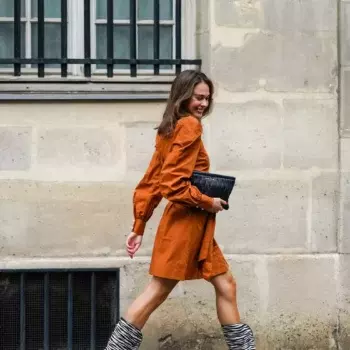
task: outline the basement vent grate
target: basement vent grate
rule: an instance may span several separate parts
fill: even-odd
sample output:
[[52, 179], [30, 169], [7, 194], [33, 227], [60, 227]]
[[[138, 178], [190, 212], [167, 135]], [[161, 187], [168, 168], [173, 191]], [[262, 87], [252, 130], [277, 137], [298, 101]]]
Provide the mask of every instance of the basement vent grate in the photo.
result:
[[119, 318], [119, 306], [120, 281], [119, 270], [115, 269], [81, 270], [10, 271], [0, 271], [0, 350], [95, 350], [104, 349], [116, 322]]

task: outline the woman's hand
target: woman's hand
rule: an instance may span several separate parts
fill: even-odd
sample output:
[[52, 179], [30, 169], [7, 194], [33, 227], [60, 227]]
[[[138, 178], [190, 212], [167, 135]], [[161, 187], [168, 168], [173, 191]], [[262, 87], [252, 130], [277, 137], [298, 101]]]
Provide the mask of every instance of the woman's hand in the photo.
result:
[[132, 259], [140, 247], [142, 243], [142, 238], [144, 237], [133, 232], [131, 232], [127, 238], [126, 242], [126, 246], [129, 257]]
[[223, 206], [228, 204], [227, 203], [227, 202], [219, 198], [214, 198], [213, 205], [210, 211], [212, 213], [218, 213], [220, 211], [224, 210]]

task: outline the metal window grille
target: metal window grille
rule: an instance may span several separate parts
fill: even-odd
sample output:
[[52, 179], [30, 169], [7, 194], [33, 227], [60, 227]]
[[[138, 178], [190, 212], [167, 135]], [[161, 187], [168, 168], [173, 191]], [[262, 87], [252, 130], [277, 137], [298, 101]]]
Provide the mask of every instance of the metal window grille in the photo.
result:
[[119, 317], [119, 270], [64, 270], [51, 270], [49, 271], [6, 271], [0, 273], [0, 349], [13, 350], [39, 350], [86, 349], [93, 350], [104, 349], [115, 324]]
[[128, 65], [130, 69], [130, 76], [135, 78], [138, 74], [138, 67], [141, 65], [149, 65], [153, 66], [153, 75], [160, 75], [160, 66], [165, 65], [175, 67], [175, 75], [180, 73], [184, 65], [201, 67], [201, 59], [186, 59], [182, 58], [182, 30], [181, 26], [182, 16], [182, 5], [184, 0], [175, 0], [175, 32], [174, 41], [175, 53], [172, 59], [161, 59], [160, 54], [160, 0], [154, 0], [153, 19], [153, 59], [141, 59], [137, 57], [137, 0], [130, 0], [130, 54], [129, 58], [121, 59], [114, 57], [114, 39], [113, 22], [114, 4], [113, 0], [103, 0], [107, 2], [107, 39], [106, 58], [92, 58], [91, 39], [91, 0], [84, 0], [84, 44], [84, 58], [68, 58], [68, 0], [61, 0], [61, 16], [60, 20], [61, 32], [61, 57], [53, 58], [45, 58], [45, 15], [44, 0], [37, 0], [37, 23], [38, 25], [37, 36], [38, 45], [37, 50], [37, 58], [24, 58], [25, 54], [21, 47], [21, 42], [25, 39], [21, 30], [21, 0], [14, 0], [14, 38], [13, 57], [7, 58], [0, 58], [0, 65], [13, 65], [13, 76], [18, 77], [22, 75], [22, 69], [23, 65], [37, 65], [37, 77], [44, 78], [46, 73], [45, 70], [47, 65], [60, 65], [60, 76], [65, 79], [68, 75], [68, 65], [84, 65], [84, 76], [89, 79], [92, 74], [92, 65], [104, 65], [106, 68], [106, 77], [111, 78], [116, 74], [114, 70], [114, 65]]

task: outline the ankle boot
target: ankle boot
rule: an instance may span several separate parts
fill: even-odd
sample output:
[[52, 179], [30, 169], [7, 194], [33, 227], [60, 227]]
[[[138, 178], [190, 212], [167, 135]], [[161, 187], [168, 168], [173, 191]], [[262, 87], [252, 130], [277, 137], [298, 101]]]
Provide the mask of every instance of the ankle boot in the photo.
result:
[[110, 338], [105, 350], [138, 350], [143, 338], [141, 331], [137, 328], [122, 318], [117, 324]]
[[223, 333], [228, 346], [229, 350], [256, 350], [254, 336], [252, 331], [250, 327], [245, 324], [240, 323], [238, 324], [226, 325], [222, 326]]

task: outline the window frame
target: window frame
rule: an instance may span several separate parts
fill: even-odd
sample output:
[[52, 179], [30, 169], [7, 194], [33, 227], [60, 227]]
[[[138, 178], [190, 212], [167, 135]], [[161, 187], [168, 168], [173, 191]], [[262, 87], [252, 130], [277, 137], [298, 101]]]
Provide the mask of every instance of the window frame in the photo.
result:
[[[161, 70], [159, 75], [154, 75], [153, 70], [146, 70], [138, 68], [138, 75], [135, 79], [130, 77], [130, 69], [122, 70], [114, 69], [115, 76], [107, 79], [105, 70], [95, 70], [95, 66], [91, 65], [92, 75], [89, 79], [82, 75], [84, 64], [69, 64], [68, 78], [60, 78], [60, 69], [50, 68], [45, 68], [45, 78], [37, 78], [37, 69], [29, 68], [21, 68], [24, 74], [19, 77], [13, 76], [13, 68], [5, 68], [7, 72], [11, 72], [12, 75], [7, 75], [2, 68], [0, 75], [0, 100], [12, 99], [42, 99], [46, 100], [99, 99], [105, 100], [114, 99], [142, 99], [163, 100], [167, 98], [171, 83], [175, 76], [174, 70]], [[182, 57], [187, 60], [192, 60], [196, 58], [196, 0], [184, 0], [182, 4], [181, 26], [182, 30], [181, 46], [182, 50]], [[83, 28], [84, 17], [78, 14], [84, 10], [84, 2], [68, 0], [68, 32], [71, 38], [68, 42], [68, 58], [84, 58], [83, 31], [73, 30], [77, 27]], [[94, 39], [96, 38], [95, 9], [95, 0], [91, 0], [91, 58], [96, 57], [96, 47]], [[175, 11], [173, 21], [161, 21], [161, 23], [175, 25]], [[31, 30], [26, 30], [26, 45], [31, 34]], [[154, 20], [140, 21], [140, 24], [152, 24]], [[30, 6], [26, 6], [26, 20], [30, 14]], [[175, 40], [173, 40], [173, 57], [175, 54]], [[183, 65], [182, 70], [193, 66]], [[35, 23], [34, 19], [30, 19], [30, 23]], [[29, 4], [32, 0], [24, 0]], [[172, 34], [175, 38], [175, 28]]]
[[[97, 54], [96, 35], [97, 30], [97, 25], [102, 24], [107, 24], [107, 19], [97, 19], [96, 12], [96, 0], [92, 0], [91, 13], [91, 46], [92, 58], [96, 58]], [[172, 26], [172, 58], [175, 58], [175, 44], [176, 40], [175, 33], [175, 1], [172, 1], [173, 13], [173, 20], [160, 20], [160, 26]], [[141, 20], [137, 19], [136, 34], [136, 50], [138, 53], [138, 43], [139, 45], [138, 34], [139, 26], [145, 25], [154, 25], [154, 20]], [[91, 69], [93, 74], [97, 76], [102, 76], [106, 74], [106, 69], [100, 69], [96, 68], [96, 65], [92, 65]], [[153, 76], [153, 69], [146, 69], [138, 68], [138, 75]], [[129, 70], [127, 69], [118, 69], [114, 68], [114, 73], [119, 76], [126, 76], [130, 75]], [[130, 19], [128, 20], [114, 20], [112, 24], [119, 25], [130, 25]], [[169, 74], [171, 75], [175, 73], [175, 68], [168, 70], [164, 69], [161, 70], [161, 74], [165, 75]]]

